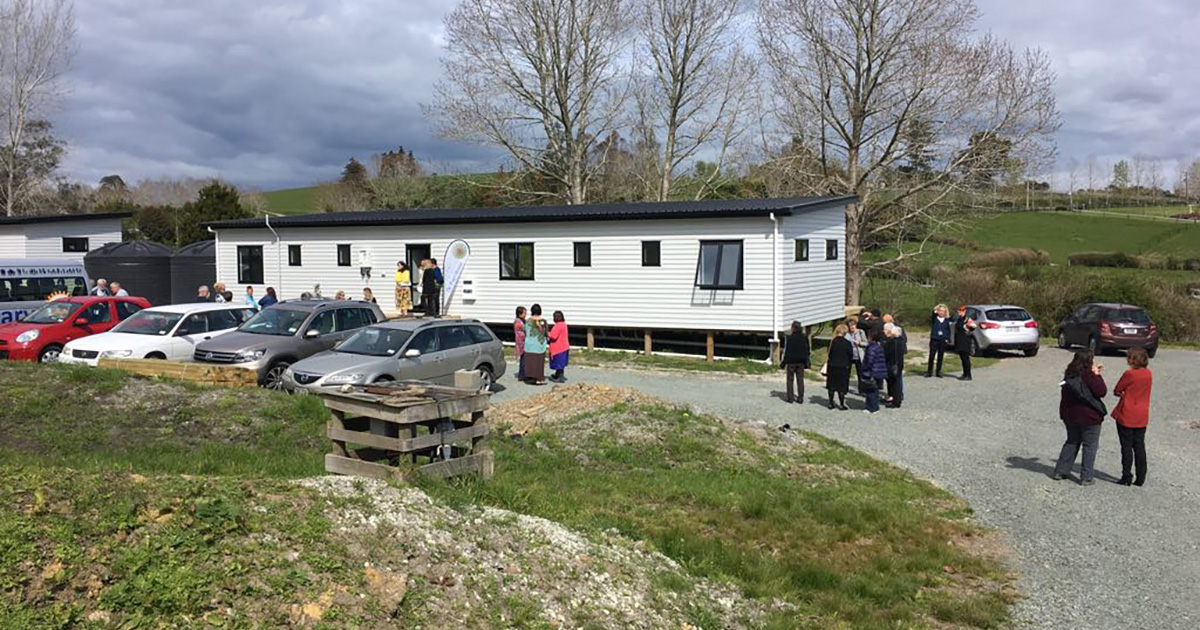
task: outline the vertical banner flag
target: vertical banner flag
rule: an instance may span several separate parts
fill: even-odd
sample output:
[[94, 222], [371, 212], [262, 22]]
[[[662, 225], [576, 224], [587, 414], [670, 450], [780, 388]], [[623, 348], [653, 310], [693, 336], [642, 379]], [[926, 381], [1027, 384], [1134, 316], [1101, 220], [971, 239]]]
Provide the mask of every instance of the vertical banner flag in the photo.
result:
[[444, 280], [442, 300], [443, 312], [445, 312], [456, 289], [460, 282], [466, 264], [470, 256], [470, 249], [468, 243], [462, 240], [455, 240], [449, 244], [443, 259], [443, 270]]

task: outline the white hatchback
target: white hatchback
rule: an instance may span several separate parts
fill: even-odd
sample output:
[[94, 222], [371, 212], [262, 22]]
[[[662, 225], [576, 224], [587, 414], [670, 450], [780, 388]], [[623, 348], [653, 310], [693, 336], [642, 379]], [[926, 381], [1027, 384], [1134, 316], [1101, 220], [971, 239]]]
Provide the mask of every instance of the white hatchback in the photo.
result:
[[143, 358], [177, 360], [191, 360], [196, 344], [234, 330], [255, 313], [252, 308], [222, 303], [196, 303], [155, 307], [139, 311], [108, 332], [72, 341], [65, 346], [59, 358], [59, 363], [97, 366], [99, 358]]

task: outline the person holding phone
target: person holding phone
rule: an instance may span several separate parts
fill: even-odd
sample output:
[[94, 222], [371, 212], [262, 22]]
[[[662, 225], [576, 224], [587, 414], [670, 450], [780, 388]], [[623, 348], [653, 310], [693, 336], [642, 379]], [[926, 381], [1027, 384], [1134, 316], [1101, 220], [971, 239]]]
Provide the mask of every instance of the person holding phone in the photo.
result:
[[967, 309], [965, 305], [958, 305], [956, 316], [952, 321], [954, 350], [959, 357], [962, 365], [962, 374], [958, 379], [962, 381], [972, 381], [970, 350], [971, 352], [971, 333], [977, 328], [974, 320], [967, 315]]

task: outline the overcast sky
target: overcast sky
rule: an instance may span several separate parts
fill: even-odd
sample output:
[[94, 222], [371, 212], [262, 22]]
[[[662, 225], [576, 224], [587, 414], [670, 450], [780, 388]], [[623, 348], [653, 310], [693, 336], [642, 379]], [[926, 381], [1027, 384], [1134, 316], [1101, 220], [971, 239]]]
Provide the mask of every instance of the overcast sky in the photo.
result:
[[[442, 17], [456, 0], [204, 0], [77, 0], [79, 54], [69, 79], [72, 92], [54, 120], [70, 146], [64, 169], [68, 176], [92, 183], [105, 174], [118, 173], [129, 182], [160, 176], [220, 176], [237, 183], [267, 190], [333, 179], [350, 155], [362, 158], [402, 144], [439, 171], [495, 167], [495, 154], [477, 147], [441, 141], [420, 111], [438, 77]], [[985, 16], [980, 25], [1020, 47], [1041, 47], [1050, 53], [1058, 78], [1058, 101], [1064, 123], [1058, 137], [1060, 161], [1095, 154], [1106, 163], [1136, 153], [1161, 157], [1170, 175], [1178, 158], [1200, 156], [1200, 12], [1193, 0], [979, 0]]]

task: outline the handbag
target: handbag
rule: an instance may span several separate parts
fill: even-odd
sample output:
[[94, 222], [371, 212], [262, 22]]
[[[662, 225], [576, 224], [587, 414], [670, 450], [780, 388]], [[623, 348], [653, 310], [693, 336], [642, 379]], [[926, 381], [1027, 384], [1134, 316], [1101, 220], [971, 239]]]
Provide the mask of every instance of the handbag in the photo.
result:
[[1075, 375], [1068, 378], [1063, 381], [1063, 386], [1069, 389], [1075, 397], [1089, 405], [1103, 417], [1107, 415], [1108, 411], [1104, 402], [1095, 397], [1091, 391], [1083, 381], [1081, 375]]
[[823, 364], [819, 372], [821, 376], [828, 376], [828, 363], [824, 363], [826, 364]]

